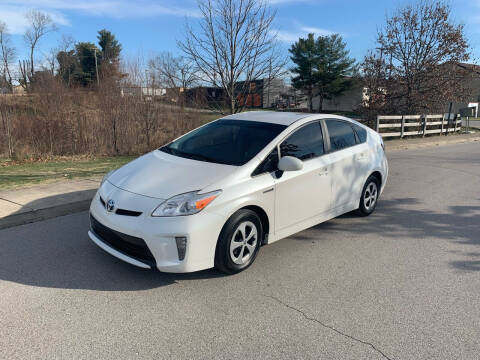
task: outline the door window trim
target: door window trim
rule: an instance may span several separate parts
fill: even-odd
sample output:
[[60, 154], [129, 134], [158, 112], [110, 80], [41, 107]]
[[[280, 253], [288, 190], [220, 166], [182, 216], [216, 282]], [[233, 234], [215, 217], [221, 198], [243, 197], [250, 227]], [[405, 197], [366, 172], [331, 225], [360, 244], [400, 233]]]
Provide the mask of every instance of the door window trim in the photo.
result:
[[325, 138], [323, 128], [321, 123], [321, 119], [316, 119], [318, 120], [313, 120], [299, 126], [294, 129], [281, 140], [277, 143], [278, 150], [279, 154], [279, 159], [282, 157], [280, 149], [280, 145], [292, 135], [304, 127], [312, 124], [316, 122], [319, 123], [322, 137], [323, 147], [323, 153], [314, 157], [313, 157], [303, 160], [299, 159], [303, 162], [305, 162], [316, 159], [326, 154]]
[[[360, 140], [355, 130], [349, 121], [342, 119], [328, 118], [324, 118], [326, 119], [321, 119], [321, 120], [323, 124], [322, 125], [325, 129], [325, 130], [328, 135], [328, 150], [328, 154], [337, 152], [352, 148], [359, 145], [363, 144]], [[351, 129], [352, 129], [355, 139], [355, 144], [341, 149], [332, 150], [330, 140], [330, 136], [326, 122], [327, 120], [331, 120], [341, 122], [348, 124]]]
[[264, 158], [262, 158], [259, 164], [253, 171], [251, 177], [255, 177], [260, 176], [266, 174], [271, 174], [276, 171], [270, 172], [265, 172], [253, 175], [258, 166], [260, 166], [275, 148], [277, 148], [278, 156], [280, 160], [281, 156], [280, 146], [282, 142], [292, 135], [298, 130], [306, 126], [319, 121], [322, 134], [324, 153], [315, 157], [314, 157], [300, 161], [305, 162], [316, 159], [325, 155], [328, 154], [324, 128], [323, 122], [322, 124], [323, 119], [314, 119], [297, 127], [293, 129], [278, 141], [274, 147], [270, 150]]
[[[295, 132], [303, 127], [311, 124], [315, 122], [319, 122], [321, 127], [323, 141], [324, 153], [321, 155], [301, 161], [305, 162], [316, 159], [323, 156], [340, 151], [353, 148], [354, 147], [362, 144], [366, 142], [360, 142], [358, 135], [355, 130], [350, 121], [342, 119], [332, 118], [321, 118], [319, 119], [314, 119], [293, 129], [278, 141], [274, 147], [268, 152], [266, 156], [262, 159], [257, 167], [266, 159], [275, 148], [277, 148], [279, 159], [283, 156], [281, 156], [280, 146], [282, 142]], [[348, 124], [352, 130], [354, 134], [356, 142], [354, 145], [337, 150], [332, 150], [331, 148], [330, 137], [326, 123], [327, 120], [331, 120], [336, 121], [343, 122]], [[251, 177], [255, 177], [267, 174], [271, 174], [275, 172], [265, 172], [258, 174], [253, 175], [256, 169], [256, 167], [252, 173]]]

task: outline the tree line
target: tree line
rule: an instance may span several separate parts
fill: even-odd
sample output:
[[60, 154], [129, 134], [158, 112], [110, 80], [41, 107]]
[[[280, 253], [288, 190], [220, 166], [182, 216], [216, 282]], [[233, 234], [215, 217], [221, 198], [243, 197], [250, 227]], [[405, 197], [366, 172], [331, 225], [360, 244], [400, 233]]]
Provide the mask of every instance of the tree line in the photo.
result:
[[[322, 112], [324, 101], [337, 98], [350, 89], [360, 89], [363, 97], [356, 110], [367, 121], [379, 114], [413, 114], [444, 111], [446, 102], [466, 100], [471, 91], [465, 83], [465, 76], [455, 64], [470, 60], [470, 51], [463, 26], [452, 19], [450, 3], [440, 0], [419, 0], [410, 5], [400, 7], [388, 16], [379, 28], [374, 46], [361, 61], [351, 57], [346, 43], [340, 34], [321, 36], [310, 34], [295, 41], [287, 50], [280, 44], [275, 31], [275, 12], [267, 1], [249, 0], [199, 0], [199, 18], [187, 20], [183, 38], [179, 39], [176, 50], [159, 54], [145, 61], [128, 61], [122, 58], [122, 46], [113, 33], [103, 29], [98, 32], [96, 42], [76, 42], [65, 35], [38, 65], [37, 54], [42, 39], [58, 29], [49, 16], [38, 11], [26, 13], [29, 26], [23, 37], [30, 57], [19, 61], [16, 67], [17, 56], [5, 23], [0, 21], [0, 87], [11, 89], [17, 81], [30, 93], [39, 95], [16, 102], [3, 97], [0, 102], [0, 114], [2, 119], [3, 151], [12, 154], [23, 148], [23, 153], [80, 153], [97, 151], [98, 147], [89, 147], [85, 139], [109, 139], [102, 152], [113, 153], [138, 152], [157, 142], [158, 137], [164, 140], [181, 130], [188, 130], [194, 125], [182, 120], [181, 126], [163, 123], [165, 107], [154, 101], [146, 102], [144, 98], [121, 96], [121, 89], [127, 87], [164, 88], [168, 90], [164, 97], [170, 100], [169, 114], [176, 111], [183, 120], [192, 117], [185, 109], [187, 90], [200, 86], [222, 89], [223, 101], [216, 110], [223, 113], [234, 113], [244, 110], [245, 102], [239, 101], [252, 91], [250, 83], [263, 78], [266, 84], [277, 78], [285, 79], [306, 98], [308, 110]], [[83, 135], [82, 146], [56, 145], [54, 140], [62, 137], [62, 130], [75, 127]], [[131, 144], [122, 144], [119, 139], [127, 134], [136, 134]], [[206, 106], [201, 98], [191, 98], [189, 105]], [[33, 122], [42, 123], [38, 119], [46, 120], [40, 132]], [[176, 130], [162, 135], [162, 127]], [[129, 122], [120, 120], [128, 114]], [[318, 107], [314, 108], [314, 99], [318, 99]], [[52, 100], [58, 109], [52, 111]], [[126, 104], [136, 111], [131, 113]], [[170, 122], [176, 117], [169, 115]]]

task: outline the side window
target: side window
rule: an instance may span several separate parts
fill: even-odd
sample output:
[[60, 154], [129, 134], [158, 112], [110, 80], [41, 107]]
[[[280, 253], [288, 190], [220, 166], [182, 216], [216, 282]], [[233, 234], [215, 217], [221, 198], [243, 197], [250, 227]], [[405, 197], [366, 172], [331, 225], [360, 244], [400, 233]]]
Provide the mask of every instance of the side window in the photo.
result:
[[353, 123], [352, 124], [352, 125], [358, 137], [359, 141], [359, 143], [363, 143], [366, 142], [367, 136], [367, 130], [362, 127]]
[[254, 176], [266, 173], [270, 173], [277, 170], [278, 162], [279, 161], [278, 150], [276, 146], [272, 151], [260, 164], [254, 171], [251, 176]]
[[351, 126], [347, 122], [334, 120], [326, 120], [326, 124], [329, 134], [330, 141], [331, 151], [335, 151], [350, 147], [356, 145], [356, 140], [354, 132]]
[[281, 143], [280, 148], [281, 156], [292, 156], [301, 160], [305, 160], [317, 157], [324, 154], [324, 148], [323, 137], [320, 122], [315, 122], [302, 127], [287, 138], [285, 141]]

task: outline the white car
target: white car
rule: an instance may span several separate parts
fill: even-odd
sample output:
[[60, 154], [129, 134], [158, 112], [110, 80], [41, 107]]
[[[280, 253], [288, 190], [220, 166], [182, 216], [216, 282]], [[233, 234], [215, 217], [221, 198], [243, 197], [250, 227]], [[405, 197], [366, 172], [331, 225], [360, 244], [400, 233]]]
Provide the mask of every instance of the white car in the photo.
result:
[[115, 257], [142, 268], [155, 268], [164, 272], [191, 272], [216, 267], [225, 273], [237, 273], [249, 267], [255, 259], [262, 244], [269, 244], [305, 229], [353, 210], [364, 216], [371, 214], [375, 209], [378, 197], [384, 188], [388, 172], [388, 166], [381, 137], [374, 131], [353, 120], [336, 115], [268, 112], [261, 111], [240, 113], [222, 118], [202, 126], [106, 175], [90, 206], [91, 229], [87, 234], [97, 245]]

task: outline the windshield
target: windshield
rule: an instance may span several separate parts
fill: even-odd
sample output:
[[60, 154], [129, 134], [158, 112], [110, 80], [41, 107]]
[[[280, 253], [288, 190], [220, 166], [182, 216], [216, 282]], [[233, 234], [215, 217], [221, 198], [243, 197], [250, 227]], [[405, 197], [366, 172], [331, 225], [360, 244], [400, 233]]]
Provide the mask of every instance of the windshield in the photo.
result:
[[245, 164], [257, 154], [282, 131], [287, 127], [279, 124], [239, 120], [231, 120], [221, 119], [213, 122], [195, 130], [159, 149], [160, 150], [173, 155], [203, 161], [239, 166]]

